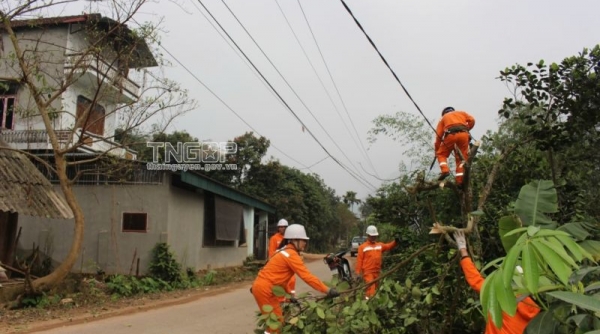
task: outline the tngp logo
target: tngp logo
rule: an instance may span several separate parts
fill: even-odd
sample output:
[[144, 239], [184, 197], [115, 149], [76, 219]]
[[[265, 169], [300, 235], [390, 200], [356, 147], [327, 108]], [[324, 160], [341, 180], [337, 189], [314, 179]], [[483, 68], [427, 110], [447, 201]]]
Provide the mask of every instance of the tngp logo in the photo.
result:
[[162, 162], [167, 163], [188, 164], [211, 163], [225, 163], [228, 155], [237, 153], [237, 144], [234, 142], [178, 142], [174, 145], [169, 142], [148, 142], [147, 147], [152, 147], [152, 162], [157, 163]]

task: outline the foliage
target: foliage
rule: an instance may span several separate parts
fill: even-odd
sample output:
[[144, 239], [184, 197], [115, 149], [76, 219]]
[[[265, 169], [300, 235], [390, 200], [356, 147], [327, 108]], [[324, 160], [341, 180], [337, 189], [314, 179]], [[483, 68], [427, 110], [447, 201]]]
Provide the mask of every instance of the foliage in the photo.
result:
[[[561, 230], [556, 228], [556, 224], [544, 214], [557, 211], [556, 201], [557, 193], [551, 181], [535, 181], [523, 187], [514, 207], [524, 225], [504, 234], [505, 238], [515, 234], [519, 238], [508, 251], [500, 266], [487, 277], [481, 292], [481, 300], [484, 314], [489, 314], [496, 327], [502, 327], [502, 311], [513, 316], [517, 309], [516, 297], [523, 294], [533, 296], [544, 309], [529, 326], [528, 333], [568, 332], [600, 329], [600, 320], [594, 313], [600, 311], [600, 302], [590, 295], [600, 283], [597, 279], [597, 275], [591, 275], [585, 280], [587, 275], [600, 269], [594, 261], [594, 257], [566, 231], [574, 231], [582, 240], [591, 235], [585, 231], [586, 224], [572, 223]], [[516, 265], [521, 265], [523, 273], [515, 275]], [[569, 314], [566, 310], [576, 311], [575, 315]], [[590, 239], [586, 242], [596, 242]]]
[[155, 279], [151, 277], [137, 278], [134, 276], [118, 275], [114, 275], [109, 277], [107, 284], [108, 289], [114, 296], [127, 297], [139, 294], [158, 292], [159, 291], [172, 289], [171, 285], [167, 282], [159, 279]]
[[39, 293], [37, 294], [33, 294], [24, 296], [20, 302], [20, 306], [24, 308], [46, 308], [52, 305], [59, 304], [62, 296], [58, 294], [54, 295], [49, 295], [45, 293]]
[[[547, 66], [542, 63], [528, 65], [532, 70], [518, 65], [501, 73], [501, 79], [515, 86], [515, 97], [506, 100], [500, 113], [503, 117], [496, 132], [489, 131], [482, 139], [482, 143], [471, 173], [471, 187], [475, 195], [484, 189], [493, 170], [498, 169], [492, 190], [486, 198], [484, 210], [472, 237], [475, 264], [483, 260], [500, 258], [515, 245], [523, 234], [536, 256], [532, 257], [528, 246], [529, 260], [536, 261], [542, 275], [552, 272], [551, 262], [559, 273], [550, 275], [557, 286], [561, 286], [570, 269], [572, 273], [570, 280], [591, 265], [590, 259], [575, 262], [580, 269], [555, 264], [551, 259], [564, 254], [556, 246], [550, 251], [544, 250], [545, 243], [561, 243], [565, 253], [572, 254], [568, 247], [574, 245], [561, 233], [565, 232], [575, 237], [578, 247], [586, 251], [595, 259], [600, 258], [595, 255], [600, 250], [596, 225], [591, 223], [600, 219], [600, 209], [596, 204], [600, 199], [599, 176], [596, 172], [600, 158], [598, 150], [597, 114], [592, 111], [598, 109], [598, 47], [567, 59], [545, 72], [540, 69]], [[388, 222], [402, 229], [409, 228], [411, 237], [405, 238], [410, 247], [428, 242], [426, 232], [434, 219], [459, 228], [464, 223], [456, 194], [449, 191], [409, 194], [404, 189], [415, 179], [409, 170], [396, 181], [385, 185], [365, 201], [372, 210], [370, 217], [378, 224]], [[410, 143], [411, 157], [427, 157], [423, 154], [431, 151], [425, 124], [404, 112], [395, 116], [382, 116], [377, 119], [371, 135], [384, 134], [402, 143]], [[463, 294], [443, 293], [433, 301], [443, 309], [455, 311], [452, 316], [436, 319], [448, 328], [459, 325], [475, 332], [482, 330], [484, 317], [468, 291]], [[569, 311], [573, 305], [556, 304], [558, 299], [544, 292], [546, 282], [538, 285], [543, 305], [548, 305], [550, 313], [542, 313], [539, 318], [569, 321], [570, 325], [562, 324], [564, 331], [572, 330], [578, 325], [582, 330], [595, 321], [591, 313], [580, 309], [575, 317], [568, 319]], [[446, 260], [419, 256], [413, 267], [394, 277], [401, 283], [407, 274], [413, 282], [423, 282], [434, 275], [422, 270], [448, 270]], [[556, 192], [553, 200], [543, 202], [549, 207], [538, 211], [527, 211], [533, 201], [552, 191]], [[537, 179], [552, 179], [552, 185], [539, 183], [522, 194], [532, 196], [527, 203], [520, 195], [522, 187]], [[449, 270], [446, 279], [455, 287], [465, 283], [460, 271]], [[526, 232], [510, 234], [515, 228], [529, 227], [523, 223], [535, 219], [539, 225]], [[430, 159], [420, 158], [412, 161], [414, 167], [428, 170]], [[536, 231], [538, 227], [557, 229], [559, 236], [544, 236], [545, 230]], [[584, 286], [594, 283], [595, 269], [583, 277]], [[494, 278], [489, 282], [504, 283], [507, 272]], [[538, 243], [548, 258], [539, 257]], [[576, 291], [582, 291], [577, 284], [568, 287]], [[418, 316], [419, 322], [426, 322], [431, 319]], [[510, 255], [520, 257], [524, 253], [515, 251]], [[537, 318], [532, 323], [532, 327], [541, 323]], [[547, 75], [551, 69], [560, 75]], [[483, 304], [490, 307], [489, 299]], [[593, 288], [585, 294], [594, 293]]]
[[149, 268], [150, 276], [169, 283], [178, 283], [183, 280], [183, 276], [181, 266], [176, 260], [174, 255], [169, 248], [169, 245], [165, 243], [157, 243], [152, 250], [151, 260]]
[[[600, 162], [600, 152], [596, 149], [600, 143], [598, 128], [600, 117], [597, 111], [600, 105], [600, 81], [598, 76], [600, 69], [600, 45], [589, 49], [585, 49], [576, 56], [567, 57], [559, 63], [548, 64], [542, 60], [536, 63], [528, 63], [527, 66], [515, 65], [500, 72], [500, 79], [513, 87], [515, 95], [505, 99], [499, 114], [517, 127], [519, 134], [516, 140], [530, 141], [535, 149], [528, 152], [537, 154], [539, 158], [547, 160], [545, 171], [533, 178], [542, 178], [551, 179], [555, 184], [559, 193], [560, 224], [569, 222], [576, 215], [580, 220], [584, 214], [600, 218], [600, 208], [594, 204], [600, 200], [600, 189], [589, 186], [600, 182], [596, 167]], [[525, 162], [529, 170], [533, 171], [544, 165], [532, 160], [532, 163]], [[521, 181], [526, 184], [532, 179]]]

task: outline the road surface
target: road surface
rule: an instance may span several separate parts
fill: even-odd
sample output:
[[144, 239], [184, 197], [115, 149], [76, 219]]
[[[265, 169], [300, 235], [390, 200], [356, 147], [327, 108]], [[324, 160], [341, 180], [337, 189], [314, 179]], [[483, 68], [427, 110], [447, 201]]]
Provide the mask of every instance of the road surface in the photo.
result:
[[[244, 285], [217, 295], [203, 297], [199, 299], [188, 303], [119, 316], [96, 321], [51, 329], [43, 332], [49, 334], [136, 334], [140, 333], [149, 334], [171, 334], [204, 333], [227, 334], [247, 334], [254, 333], [255, 325], [255, 314], [258, 308], [253, 297], [249, 292], [250, 284]], [[318, 259], [307, 262], [307, 266], [310, 271], [322, 280], [327, 281], [331, 279], [331, 273], [322, 260]], [[297, 293], [312, 291], [316, 294], [321, 294], [308, 286], [298, 277], [297, 282]]]

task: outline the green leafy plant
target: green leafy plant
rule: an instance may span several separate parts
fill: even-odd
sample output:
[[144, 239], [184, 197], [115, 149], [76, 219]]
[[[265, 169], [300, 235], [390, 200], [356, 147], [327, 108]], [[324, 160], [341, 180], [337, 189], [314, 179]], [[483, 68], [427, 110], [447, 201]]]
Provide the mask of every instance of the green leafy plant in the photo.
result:
[[[557, 224], [546, 214], [557, 213], [557, 194], [553, 182], [541, 180], [523, 186], [515, 205], [515, 216], [501, 219], [502, 226], [501, 231], [503, 240], [515, 240], [504, 244], [508, 251], [500, 266], [486, 278], [481, 293], [481, 302], [484, 314], [489, 314], [495, 326], [502, 327], [502, 312], [514, 316], [517, 309], [517, 295], [528, 295], [534, 297], [543, 310], [528, 326], [527, 333], [546, 333], [594, 330], [600, 329], [600, 318], [596, 317], [600, 309], [600, 301], [591, 296], [600, 284], [595, 273], [600, 269], [595, 262], [593, 254], [598, 243], [594, 240], [585, 240], [590, 234], [586, 230], [590, 225], [582, 223], [569, 223], [557, 228]], [[518, 264], [522, 267], [523, 275], [515, 275], [515, 268]], [[577, 241], [588, 242], [585, 248]], [[514, 228], [509, 232], [507, 227], [512, 224]], [[586, 248], [592, 249], [591, 253]]]
[[183, 281], [183, 276], [181, 266], [176, 260], [174, 254], [170, 251], [168, 243], [157, 243], [153, 249], [149, 271], [151, 277], [171, 283], [177, 283]]

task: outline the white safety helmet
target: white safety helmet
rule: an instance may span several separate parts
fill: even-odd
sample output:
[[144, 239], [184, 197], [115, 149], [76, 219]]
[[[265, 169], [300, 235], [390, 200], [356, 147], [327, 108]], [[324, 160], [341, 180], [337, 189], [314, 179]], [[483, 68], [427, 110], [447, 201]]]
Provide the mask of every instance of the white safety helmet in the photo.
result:
[[288, 221], [284, 219], [282, 219], [277, 223], [277, 227], [287, 227], [288, 225]]
[[378, 232], [376, 227], [373, 225], [369, 225], [366, 230], [366, 234], [369, 236], [378, 236]]
[[309, 239], [306, 234], [305, 227], [299, 224], [292, 224], [286, 229], [284, 235], [284, 239], [291, 239], [289, 240], [298, 239], [309, 240]]

